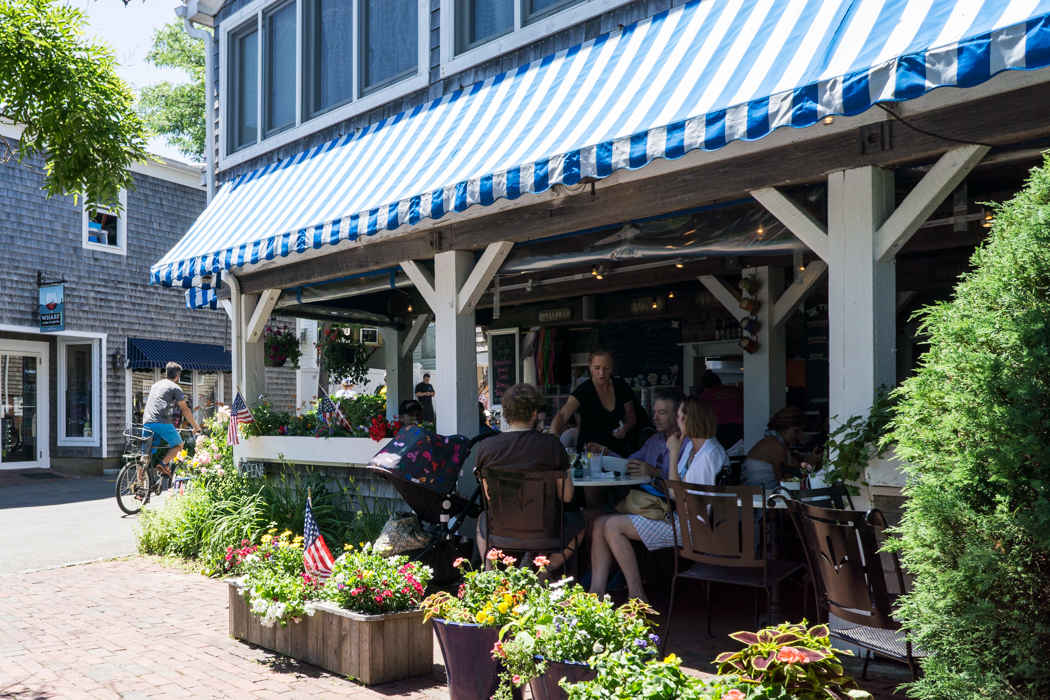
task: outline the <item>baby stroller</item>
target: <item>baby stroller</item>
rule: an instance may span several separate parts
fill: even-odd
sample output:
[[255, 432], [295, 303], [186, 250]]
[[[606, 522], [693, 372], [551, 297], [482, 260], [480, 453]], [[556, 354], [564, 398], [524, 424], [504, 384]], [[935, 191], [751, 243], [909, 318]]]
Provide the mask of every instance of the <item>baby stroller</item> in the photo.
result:
[[470, 440], [462, 435], [440, 436], [414, 425], [403, 428], [371, 461], [368, 466], [388, 481], [416, 514], [423, 529], [432, 539], [425, 548], [407, 553], [413, 561], [419, 561], [434, 569], [436, 583], [454, 580], [461, 574], [451, 564], [459, 556], [471, 557], [473, 539], [460, 537], [460, 530], [466, 518], [477, 518], [481, 512], [479, 486], [468, 500], [455, 493], [458, 477], [472, 447], [482, 436]]

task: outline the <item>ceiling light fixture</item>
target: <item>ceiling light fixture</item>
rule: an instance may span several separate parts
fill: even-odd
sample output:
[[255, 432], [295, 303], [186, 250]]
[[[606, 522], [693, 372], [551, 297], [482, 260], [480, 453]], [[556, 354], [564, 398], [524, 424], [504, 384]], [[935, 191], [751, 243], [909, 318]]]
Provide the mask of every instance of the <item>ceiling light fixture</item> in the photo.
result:
[[994, 216], [992, 211], [987, 210], [983, 219], [982, 226], [988, 228], [992, 227]]
[[826, 125], [830, 125], [834, 123], [834, 115], [829, 114], [823, 119], [823, 123]]

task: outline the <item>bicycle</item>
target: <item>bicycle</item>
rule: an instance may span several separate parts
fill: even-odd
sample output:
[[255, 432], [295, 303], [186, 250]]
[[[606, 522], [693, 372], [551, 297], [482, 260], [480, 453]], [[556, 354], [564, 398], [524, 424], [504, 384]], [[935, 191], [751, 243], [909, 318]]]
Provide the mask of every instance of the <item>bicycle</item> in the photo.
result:
[[[154, 435], [153, 431], [141, 426], [134, 426], [123, 433], [126, 440], [123, 455], [124, 465], [118, 475], [115, 488], [118, 505], [123, 512], [129, 515], [134, 515], [140, 512], [143, 506], [149, 503], [151, 495], [160, 495], [164, 488], [164, 480], [157, 469], [161, 456], [170, 446]], [[192, 437], [192, 431], [184, 429], [179, 431], [185, 442]], [[176, 468], [173, 464], [170, 480], [174, 485]]]

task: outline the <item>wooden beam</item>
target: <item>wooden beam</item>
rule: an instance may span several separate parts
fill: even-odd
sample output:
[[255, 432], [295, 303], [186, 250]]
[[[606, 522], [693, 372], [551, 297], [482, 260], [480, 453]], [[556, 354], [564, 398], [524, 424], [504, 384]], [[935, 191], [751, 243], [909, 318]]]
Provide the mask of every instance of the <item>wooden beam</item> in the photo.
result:
[[463, 287], [459, 292], [458, 313], [464, 315], [473, 312], [479, 300], [486, 290], [490, 281], [504, 261], [513, 247], [514, 243], [510, 241], [499, 241], [488, 245], [485, 251], [475, 265]]
[[267, 289], [261, 294], [245, 330], [245, 342], [250, 344], [258, 342], [280, 295], [281, 289]]
[[826, 227], [795, 201], [775, 188], [762, 188], [751, 192], [751, 195], [771, 213], [801, 241], [823, 260], [828, 259], [828, 239]]
[[[522, 242], [747, 197], [755, 190], [823, 182], [828, 172], [867, 165], [891, 167], [928, 162], [950, 150], [952, 143], [894, 124], [892, 149], [861, 155], [857, 131], [843, 132], [618, 185], [615, 176], [597, 186], [594, 195], [547, 201], [424, 230], [410, 230], [363, 242], [316, 258], [255, 271], [245, 270], [238, 275], [245, 293], [257, 293], [268, 288], [284, 288], [390, 267], [406, 260], [424, 260], [443, 250], [477, 250], [500, 240]], [[909, 116], [910, 125], [954, 139], [1010, 144], [1050, 136], [1050, 122], [1045, 115], [1045, 105], [1050, 103], [1050, 84], [1041, 84]]]
[[989, 146], [969, 145], [954, 149], [944, 154], [908, 195], [901, 204], [880, 227], [876, 235], [876, 259], [880, 262], [887, 262], [898, 252], [948, 195], [952, 193], [968, 174], [990, 150]]
[[400, 352], [402, 358], [407, 358], [411, 356], [423, 336], [425, 331], [434, 318], [434, 314], [421, 314], [416, 317], [406, 335]]
[[715, 297], [738, 321], [743, 319], [747, 315], [745, 311], [739, 307], [741, 296], [737, 291], [720, 278], [710, 275], [705, 275], [698, 278], [704, 285]]
[[828, 264], [822, 260], [817, 260], [810, 263], [801, 274], [804, 280], [799, 284], [790, 284], [788, 288], [776, 301], [773, 313], [773, 322], [776, 327], [782, 326], [791, 315], [815, 288], [817, 283], [828, 273]]
[[426, 301], [429, 306], [433, 309], [438, 302], [433, 275], [428, 270], [413, 260], [406, 260], [399, 262], [402, 268], [412, 281], [418, 291]]
[[231, 321], [232, 322], [234, 318], [234, 313], [232, 304], [231, 299], [227, 298], [225, 299], [220, 299], [219, 302], [220, 305], [227, 314]]

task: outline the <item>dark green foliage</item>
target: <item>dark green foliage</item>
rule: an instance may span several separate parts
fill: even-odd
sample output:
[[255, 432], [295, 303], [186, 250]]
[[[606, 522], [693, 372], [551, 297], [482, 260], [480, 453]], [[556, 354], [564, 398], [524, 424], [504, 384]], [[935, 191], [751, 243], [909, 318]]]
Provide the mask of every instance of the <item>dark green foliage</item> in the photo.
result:
[[1050, 698], [1050, 403], [1050, 163], [1034, 170], [1026, 189], [998, 209], [990, 240], [973, 255], [974, 271], [963, 278], [952, 301], [923, 310], [923, 328], [931, 340], [921, 370], [901, 387], [892, 437], [909, 476], [906, 509], [900, 532], [905, 565], [916, 578], [914, 592], [905, 598], [902, 615], [918, 644], [933, 655], [923, 663], [925, 675], [909, 692], [923, 699]]

